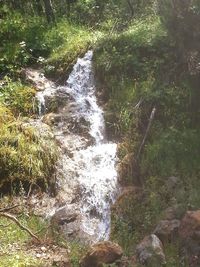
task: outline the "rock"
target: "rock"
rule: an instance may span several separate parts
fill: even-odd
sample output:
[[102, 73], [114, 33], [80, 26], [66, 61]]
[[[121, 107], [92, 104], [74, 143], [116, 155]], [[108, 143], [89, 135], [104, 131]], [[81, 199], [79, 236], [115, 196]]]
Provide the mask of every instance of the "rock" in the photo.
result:
[[55, 87], [55, 84], [49, 80], [45, 78], [45, 77], [41, 70], [37, 70], [29, 68], [27, 68], [23, 70], [22, 74], [24, 75], [25, 79], [31, 83], [35, 86], [37, 90], [45, 90], [46, 88]]
[[69, 105], [70, 101], [73, 101], [73, 99], [66, 91], [61, 88], [60, 88], [56, 90], [53, 90], [51, 93], [44, 95], [45, 102], [46, 112], [58, 112], [63, 111], [63, 113], [66, 109], [66, 111], [70, 111], [69, 109]]
[[115, 202], [113, 206], [112, 207], [112, 212], [116, 214], [121, 218], [122, 218], [124, 213], [125, 217], [127, 205], [128, 203], [132, 203], [140, 201], [142, 201], [143, 196], [143, 192], [142, 192], [141, 188], [134, 186], [126, 186], [128, 187], [123, 187], [121, 192], [118, 198]]
[[100, 242], [92, 246], [87, 253], [82, 259], [80, 263], [81, 267], [98, 267], [102, 265], [100, 264], [111, 264], [115, 262], [121, 258], [123, 254], [122, 248], [117, 244], [113, 243], [109, 241], [103, 241], [105, 242]]
[[66, 207], [61, 207], [63, 208], [58, 209], [52, 217], [51, 219], [51, 223], [54, 225], [59, 225], [68, 224], [75, 221], [77, 218], [79, 214], [75, 206], [74, 206], [70, 208]]
[[142, 264], [159, 267], [165, 264], [166, 264], [165, 254], [164, 254], [163, 250], [163, 246], [161, 242], [157, 236], [153, 234], [152, 235], [146, 236], [136, 248], [136, 253], [138, 261]]
[[166, 186], [169, 191], [172, 190], [174, 190], [177, 186], [179, 184], [180, 180], [178, 177], [172, 176], [168, 178], [167, 177], [166, 183], [165, 181]]
[[185, 256], [186, 256], [189, 263], [189, 266], [199, 267], [200, 265], [200, 210], [195, 210], [197, 211], [187, 211], [181, 222], [179, 229], [179, 234], [181, 242], [185, 252]]
[[57, 210], [53, 216], [52, 215], [51, 222], [52, 228], [62, 234], [63, 237], [67, 239], [69, 238], [73, 239], [76, 238], [77, 240], [81, 238], [80, 223], [81, 218], [80, 211], [80, 207], [76, 206], [78, 205], [74, 203], [75, 204], [69, 204]]
[[59, 114], [51, 113], [46, 114], [43, 118], [42, 121], [43, 122], [48, 125], [50, 126], [56, 124], [58, 124], [62, 119], [61, 115]]
[[[181, 224], [179, 230], [180, 237], [185, 240], [191, 239], [195, 238], [196, 234], [199, 233], [200, 229], [200, 210], [196, 210], [198, 211], [187, 211], [181, 222]], [[200, 240], [199, 241], [200, 243]]]
[[175, 219], [176, 220], [161, 220], [157, 226], [156, 227], [153, 233], [157, 236], [159, 237], [159, 238], [163, 243], [173, 241], [178, 235], [178, 230], [180, 225], [180, 221]]
[[176, 205], [174, 205], [170, 207], [169, 207], [163, 211], [162, 215], [162, 219], [165, 220], [171, 220], [178, 219], [180, 220], [182, 216], [183, 218], [184, 212], [184, 208], [180, 205], [174, 204]]

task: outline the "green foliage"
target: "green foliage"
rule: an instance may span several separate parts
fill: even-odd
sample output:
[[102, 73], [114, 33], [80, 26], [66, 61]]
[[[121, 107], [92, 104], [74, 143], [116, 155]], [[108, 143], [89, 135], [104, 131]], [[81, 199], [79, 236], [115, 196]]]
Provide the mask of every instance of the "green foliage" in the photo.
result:
[[70, 261], [73, 267], [79, 267], [80, 265], [80, 263], [79, 263], [81, 259], [85, 254], [87, 250], [88, 247], [75, 240], [72, 242], [70, 242]]
[[109, 118], [113, 121], [108, 121], [108, 124], [113, 125], [114, 131], [123, 134], [127, 133], [138, 124], [138, 115], [139, 113], [137, 107], [138, 102], [150, 96], [150, 92], [154, 89], [155, 78], [157, 71], [161, 72], [161, 69], [164, 68], [165, 59], [168, 58], [166, 54], [168, 50], [167, 45], [166, 32], [161, 25], [159, 17], [155, 16], [149, 16], [143, 20], [139, 19], [135, 21], [132, 26], [130, 26], [128, 30], [121, 34], [108, 37], [99, 42], [95, 50], [94, 62], [96, 74], [102, 84], [103, 82], [104, 94], [109, 100], [108, 109], [114, 114]]
[[180, 131], [176, 129], [172, 128], [163, 132], [154, 140], [146, 146], [146, 148], [143, 160], [143, 170], [155, 175], [159, 175], [164, 177], [172, 175], [190, 175], [195, 173], [198, 174], [200, 170], [199, 168], [200, 164], [199, 157], [198, 157], [200, 149], [199, 136], [199, 131], [194, 130], [190, 129], [185, 129], [184, 131]]
[[0, 13], [3, 13], [3, 19], [0, 19], [0, 36], [1, 40], [0, 59], [0, 72], [6, 72], [8, 71], [12, 73], [17, 71], [20, 68], [27, 65], [28, 63], [35, 62], [40, 55], [44, 55], [48, 52], [45, 45], [43, 41], [43, 37], [45, 30], [45, 25], [42, 19], [38, 17], [28, 17], [16, 12], [11, 12], [5, 5], [0, 11]]
[[31, 17], [16, 11], [12, 13], [5, 5], [0, 11], [3, 15], [4, 19], [0, 19], [0, 35], [1, 39], [0, 52], [0, 71], [4, 73], [17, 74], [21, 68], [33, 64], [39, 64], [45, 67], [46, 73], [59, 77], [61, 75], [66, 75], [79, 55], [85, 53], [88, 48], [101, 36], [100, 32], [94, 31], [83, 26], [79, 26], [75, 23], [70, 23], [66, 18], [58, 19], [57, 23], [52, 25], [47, 25], [43, 18], [34, 15]]
[[71, 24], [64, 19], [61, 20], [54, 26], [45, 34], [45, 42], [47, 46], [51, 52], [48, 58], [45, 63], [45, 69], [47, 74], [56, 75], [57, 77], [62, 76], [66, 77], [67, 73], [71, 70], [73, 65], [77, 59], [78, 56], [84, 54], [95, 41], [101, 36], [101, 32], [95, 32], [89, 29], [76, 25]]
[[[112, 213], [112, 239], [118, 242], [124, 249], [126, 254], [130, 255], [140, 239], [153, 231], [158, 221], [162, 218], [163, 212], [167, 207], [177, 204], [179, 207], [177, 216], [181, 216], [189, 208], [195, 209], [199, 208], [199, 169], [200, 163], [198, 154], [200, 150], [199, 133], [199, 110], [197, 106], [199, 95], [197, 88], [199, 83], [198, 77], [194, 79], [191, 74], [180, 60], [180, 55], [175, 41], [164, 26], [162, 17], [152, 15], [133, 22], [131, 26], [124, 32], [120, 34], [114, 34], [105, 38], [99, 42], [95, 50], [95, 69], [104, 98], [110, 100], [106, 106], [106, 119], [109, 131], [115, 132], [126, 141], [127, 153], [136, 154], [146, 131], [151, 111], [154, 106], [156, 107], [156, 114], [145, 144], [139, 166], [141, 176], [144, 180], [144, 194], [138, 199], [134, 194], [123, 199], [116, 206]], [[180, 260], [178, 246], [170, 245], [166, 248], [167, 260], [167, 266], [185, 266]], [[180, 182], [175, 190], [170, 190], [167, 186], [166, 178], [172, 175], [179, 176]], [[126, 181], [135, 181], [134, 177], [122, 177]], [[170, 17], [171, 13], [167, 12], [166, 16]], [[177, 28], [171, 27], [172, 31]], [[170, 3], [174, 1], [164, 1]]]

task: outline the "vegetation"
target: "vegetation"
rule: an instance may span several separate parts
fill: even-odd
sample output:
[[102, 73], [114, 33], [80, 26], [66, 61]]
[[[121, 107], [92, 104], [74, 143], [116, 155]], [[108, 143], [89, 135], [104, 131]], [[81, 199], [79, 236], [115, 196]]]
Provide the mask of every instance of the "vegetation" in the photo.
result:
[[[161, 0], [157, 1], [115, 0], [109, 1], [87, 0], [48, 0], [20, 1], [4, 0], [0, 7], [0, 71], [1, 75], [0, 88], [0, 185], [1, 193], [19, 191], [21, 183], [26, 191], [31, 184], [38, 184], [44, 191], [51, 185], [58, 154], [55, 143], [51, 136], [41, 136], [40, 131], [31, 124], [29, 120], [37, 117], [37, 102], [35, 98], [36, 90], [23, 79], [22, 69], [31, 66], [43, 69], [47, 75], [62, 84], [77, 58], [90, 48], [94, 48], [94, 67], [98, 89], [105, 104], [105, 116], [109, 138], [115, 138], [121, 143], [118, 153], [123, 165], [125, 163], [122, 174], [122, 184], [126, 186], [139, 186], [142, 190], [142, 194], [128, 195], [113, 208], [112, 219], [112, 239], [121, 244], [127, 255], [131, 255], [138, 242], [155, 228], [157, 222], [164, 217], [164, 211], [169, 207], [177, 207], [177, 218], [181, 217], [187, 209], [198, 209], [200, 204], [199, 189], [200, 163], [199, 159], [200, 143], [199, 139], [200, 99], [199, 87], [200, 81], [199, 61], [200, 57], [200, 32], [199, 28], [200, 16], [200, 6], [198, 0]], [[179, 243], [169, 244], [165, 247], [168, 266], [184, 266], [179, 255]], [[84, 250], [79, 244], [72, 243], [72, 264], [77, 267], [80, 256]], [[24, 255], [15, 255], [7, 260], [12, 267], [17, 261], [19, 266], [25, 264], [20, 262]], [[155, 108], [155, 115], [143, 147], [141, 145], [147, 130], [151, 112]], [[168, 181], [170, 176], [178, 176], [178, 183], [173, 190], [169, 186]], [[9, 237], [17, 239], [11, 225]], [[32, 264], [32, 259], [28, 259], [27, 266]], [[0, 239], [4, 237], [4, 233], [0, 230]], [[19, 240], [27, 239], [19, 234]], [[9, 264], [2, 259], [4, 266]]]
[[[127, 253], [132, 253], [132, 249], [144, 235], [153, 231], [158, 221], [163, 218], [163, 211], [170, 206], [178, 205], [178, 218], [188, 209], [199, 209], [198, 185], [199, 177], [199, 126], [197, 122], [199, 118], [199, 93], [197, 89], [199, 82], [199, 71], [197, 67], [199, 48], [199, 32], [196, 26], [199, 19], [199, 10], [198, 1], [160, 1], [158, 5], [158, 14], [152, 13], [135, 19], [126, 30], [119, 34], [114, 34], [100, 41], [95, 49], [95, 69], [103, 99], [108, 99], [106, 116], [109, 133], [121, 139], [122, 143], [119, 153], [121, 159], [127, 159], [126, 155], [132, 155], [126, 166], [130, 166], [124, 173], [122, 183], [126, 185], [144, 185], [142, 198], [128, 195], [123, 201], [117, 203], [118, 207], [113, 210], [113, 220], [112, 238], [123, 246]], [[140, 145], [146, 132], [151, 112], [155, 106], [156, 114], [140, 158], [137, 157]], [[169, 176], [177, 176], [180, 182], [175, 191], [168, 190], [167, 181]], [[166, 255], [173, 258], [168, 262], [173, 262], [173, 266], [179, 266], [179, 257]], [[177, 250], [174, 246], [165, 249], [171, 254], [171, 249]]]

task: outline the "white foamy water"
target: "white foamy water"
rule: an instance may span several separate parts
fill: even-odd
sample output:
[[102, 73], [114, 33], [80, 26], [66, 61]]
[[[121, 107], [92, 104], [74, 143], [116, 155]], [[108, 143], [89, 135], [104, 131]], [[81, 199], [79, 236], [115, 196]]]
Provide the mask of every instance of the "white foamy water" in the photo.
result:
[[[102, 109], [98, 106], [95, 94], [95, 88], [92, 67], [92, 59], [93, 53], [92, 51], [88, 51], [83, 58], [79, 58], [74, 66], [73, 70], [68, 79], [65, 86], [61, 88], [70, 95], [73, 100], [73, 110], [70, 114], [71, 117], [76, 119], [80, 124], [84, 121], [89, 125], [88, 128], [89, 135], [94, 139], [93, 144], [83, 149], [83, 146], [77, 147], [78, 141], [73, 152], [73, 156], [69, 160], [66, 156], [64, 170], [66, 184], [69, 184], [70, 180], [77, 179], [81, 193], [80, 207], [81, 219], [80, 228], [94, 241], [109, 239], [110, 227], [110, 205], [114, 202], [118, 190], [117, 187], [117, 173], [115, 168], [116, 162], [116, 154], [117, 144], [107, 142], [105, 138], [105, 124]], [[56, 90], [60, 90], [60, 87], [52, 90], [48, 89], [42, 92], [38, 95], [38, 99], [42, 107], [45, 107], [45, 96], [47, 95], [56, 94]], [[67, 148], [67, 140], [72, 139], [63, 134], [63, 139]], [[72, 132], [71, 134], [74, 138], [74, 142], [78, 140]], [[64, 121], [62, 123], [62, 127], [66, 126]], [[59, 134], [62, 135], [62, 131], [59, 128]], [[74, 173], [76, 173], [76, 178], [74, 177]], [[54, 127], [56, 132], [58, 130]]]

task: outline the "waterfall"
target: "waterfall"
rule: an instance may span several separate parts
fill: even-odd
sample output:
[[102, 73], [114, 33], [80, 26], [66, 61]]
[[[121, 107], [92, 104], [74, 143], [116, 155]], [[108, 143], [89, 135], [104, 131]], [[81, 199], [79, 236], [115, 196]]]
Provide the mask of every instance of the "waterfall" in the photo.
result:
[[[115, 168], [116, 162], [116, 154], [117, 144], [108, 142], [105, 137], [105, 124], [103, 114], [103, 110], [99, 106], [95, 95], [96, 91], [92, 66], [93, 51], [88, 51], [83, 58], [79, 58], [74, 66], [64, 87], [48, 88], [38, 94], [39, 108], [39, 112], [42, 113], [42, 109], [46, 108], [45, 98], [57, 94], [61, 91], [63, 95], [68, 95], [70, 100], [58, 112], [62, 118], [58, 124], [54, 126], [54, 132], [62, 141], [63, 146], [71, 152], [71, 156], [63, 155], [63, 160], [64, 186], [67, 188], [71, 182], [76, 180], [80, 189], [80, 212], [81, 216], [80, 225], [80, 229], [89, 236], [92, 241], [108, 240], [110, 232], [110, 207], [116, 198], [117, 190], [117, 173]], [[69, 121], [75, 123], [70, 129], [69, 125]], [[81, 140], [87, 140], [87, 145], [83, 145]]]

